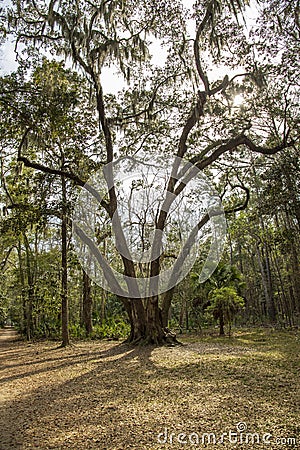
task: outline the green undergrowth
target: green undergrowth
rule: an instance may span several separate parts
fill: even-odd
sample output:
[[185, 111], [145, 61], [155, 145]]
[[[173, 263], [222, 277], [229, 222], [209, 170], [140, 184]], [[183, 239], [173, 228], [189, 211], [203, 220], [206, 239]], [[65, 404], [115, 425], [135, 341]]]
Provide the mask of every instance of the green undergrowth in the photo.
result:
[[[130, 331], [130, 326], [122, 319], [114, 318], [110, 318], [98, 324], [93, 325], [93, 330], [91, 334], [88, 338], [92, 340], [99, 339], [121, 340], [126, 338]], [[85, 329], [78, 324], [70, 326], [70, 332], [71, 338], [76, 339], [82, 340], [87, 338]]]

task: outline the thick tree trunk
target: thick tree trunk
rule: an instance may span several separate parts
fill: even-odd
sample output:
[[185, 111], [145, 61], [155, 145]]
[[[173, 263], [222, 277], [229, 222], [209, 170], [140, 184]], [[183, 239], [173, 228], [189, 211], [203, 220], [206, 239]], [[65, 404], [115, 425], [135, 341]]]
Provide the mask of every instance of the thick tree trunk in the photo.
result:
[[31, 252], [28, 240], [25, 232], [23, 235], [24, 239], [26, 258], [26, 265], [27, 283], [28, 289], [27, 287], [28, 296], [27, 294], [26, 311], [26, 338], [29, 342], [33, 336], [33, 319], [32, 321], [33, 303], [34, 291], [33, 282], [34, 282], [31, 264]]
[[83, 282], [82, 305], [82, 326], [84, 326], [86, 333], [87, 337], [91, 335], [92, 331], [92, 307], [93, 305], [91, 291], [91, 281], [88, 275], [83, 271]]
[[148, 299], [146, 309], [146, 325], [145, 329], [146, 333], [146, 340], [148, 340], [150, 344], [160, 345], [164, 343], [165, 335], [161, 318], [161, 316], [158, 304], [158, 296], [155, 296]]
[[[130, 336], [128, 337], [127, 342], [134, 344], [149, 345], [175, 345], [180, 343], [176, 339], [176, 335], [169, 330], [163, 325], [161, 312], [158, 303], [158, 296], [145, 299], [122, 299], [126, 310], [127, 311], [131, 328]], [[141, 314], [141, 306], [143, 310]]]
[[62, 175], [62, 195], [63, 209], [62, 213], [61, 236], [61, 247], [62, 245], [61, 262], [62, 275], [61, 282], [61, 312], [62, 334], [62, 342], [61, 346], [64, 347], [68, 346], [70, 344], [69, 331], [69, 322], [68, 299], [68, 286], [67, 263], [67, 230], [66, 207], [66, 184], [65, 179]]
[[26, 329], [27, 321], [26, 300], [25, 292], [26, 290], [25, 281], [25, 277], [23, 267], [22, 254], [21, 243], [19, 239], [18, 244], [17, 252], [18, 251], [19, 268], [21, 287], [22, 308], [22, 333], [26, 334], [27, 336]]
[[33, 306], [33, 288], [31, 285], [28, 289], [28, 297], [26, 309], [26, 338], [29, 342], [32, 339], [33, 335], [33, 322], [32, 318]]
[[172, 288], [164, 294], [162, 304], [161, 312], [161, 316], [162, 324], [164, 328], [168, 327], [168, 323], [169, 313], [174, 292], [175, 288]]
[[219, 322], [220, 330], [219, 332], [220, 336], [224, 336], [225, 335], [224, 324], [225, 326], [224, 321], [224, 317], [223, 312], [220, 313]]

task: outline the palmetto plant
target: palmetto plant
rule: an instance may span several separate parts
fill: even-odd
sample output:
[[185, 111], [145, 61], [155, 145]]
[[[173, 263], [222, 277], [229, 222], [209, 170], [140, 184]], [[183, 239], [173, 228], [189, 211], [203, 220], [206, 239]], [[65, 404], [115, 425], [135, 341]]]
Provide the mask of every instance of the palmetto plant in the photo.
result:
[[206, 309], [213, 314], [214, 318], [219, 320], [220, 332], [220, 336], [225, 335], [224, 325], [228, 323], [229, 329], [229, 336], [231, 331], [232, 320], [237, 313], [243, 308], [244, 304], [243, 298], [238, 295], [234, 287], [223, 287], [215, 289], [210, 292], [209, 296], [211, 300], [211, 305]]

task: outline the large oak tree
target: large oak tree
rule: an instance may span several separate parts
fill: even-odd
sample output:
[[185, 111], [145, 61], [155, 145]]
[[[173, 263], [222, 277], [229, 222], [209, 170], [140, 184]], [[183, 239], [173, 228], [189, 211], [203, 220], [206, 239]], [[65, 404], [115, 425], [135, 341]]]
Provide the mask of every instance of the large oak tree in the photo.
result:
[[[287, 114], [283, 129], [278, 130], [271, 117], [265, 117], [269, 122], [268, 132], [261, 133], [258, 125], [260, 118], [256, 116], [257, 102], [268, 89], [268, 74], [253, 57], [255, 43], [248, 40], [243, 23], [244, 4], [240, 0], [208, 1], [196, 1], [193, 11], [185, 10], [179, 1], [105, 0], [94, 2], [87, 0], [72, 1], [54, 0], [49, 1], [21, 0], [14, 2], [8, 13], [10, 32], [16, 39], [17, 47], [23, 44], [27, 45], [27, 58], [37, 58], [41, 48], [48, 49], [57, 57], [62, 56], [83, 73], [90, 85], [91, 95], [90, 115], [96, 111], [103, 142], [99, 148], [98, 159], [107, 165], [113, 163], [119, 155], [130, 155], [145, 151], [154, 152], [158, 145], [166, 160], [176, 155], [166, 186], [164, 208], [160, 206], [156, 212], [154, 223], [155, 230], [163, 232], [166, 228], [171, 204], [185, 188], [181, 175], [192, 169], [187, 164], [180, 173], [179, 158], [191, 164], [199, 171], [206, 171], [234, 151], [238, 156], [246, 149], [264, 155], [272, 155], [294, 144], [294, 134]], [[145, 298], [121, 296], [131, 324], [130, 342], [164, 343], [167, 338], [167, 317], [173, 293], [172, 288], [159, 298], [156, 293]], [[20, 144], [19, 161], [30, 167], [70, 179], [82, 187], [89, 178], [78, 173], [47, 166], [41, 161], [32, 161]], [[117, 96], [105, 95], [102, 75], [105, 67], [113, 64], [124, 78], [124, 90]], [[134, 280], [138, 275], [137, 265], [126, 254], [128, 247], [123, 228], [119, 227], [117, 231], [119, 254], [125, 276]], [[99, 200], [99, 194], [90, 187], [90, 191], [100, 202], [110, 222], [118, 216], [119, 201], [115, 186], [109, 186], [107, 198]], [[74, 228], [103, 267], [107, 267], [107, 262], [94, 243], [79, 229]], [[150, 60], [154, 42], [159, 44], [166, 54], [164, 63], [157, 66]], [[151, 260], [149, 271], [150, 278], [159, 277], [163, 261], [163, 254]], [[243, 94], [248, 103], [238, 110], [233, 101], [236, 94]], [[205, 211], [195, 230], [195, 235], [211, 218]], [[160, 249], [161, 242], [158, 238], [153, 245]], [[107, 280], [108, 284], [116, 282], [113, 277]]]

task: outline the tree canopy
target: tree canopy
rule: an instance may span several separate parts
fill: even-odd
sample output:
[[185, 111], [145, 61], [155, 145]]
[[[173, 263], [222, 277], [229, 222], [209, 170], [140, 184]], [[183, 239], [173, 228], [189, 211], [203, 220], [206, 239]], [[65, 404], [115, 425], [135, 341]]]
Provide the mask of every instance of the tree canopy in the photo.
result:
[[[247, 304], [275, 322], [279, 313], [290, 318], [299, 308], [297, 275], [298, 253], [297, 243], [285, 274], [278, 268], [283, 251], [274, 236], [295, 228], [299, 236], [299, 183], [297, 178], [299, 123], [299, 71], [297, 55], [299, 48], [299, 4], [267, 0], [254, 5], [242, 0], [198, 0], [188, 9], [181, 1], [105, 0], [94, 2], [87, 0], [13, 0], [1, 13], [1, 28], [3, 35], [14, 41], [19, 68], [16, 72], [2, 77], [0, 87], [2, 165], [1, 169], [3, 214], [1, 221], [5, 271], [9, 260], [15, 264], [21, 289], [20, 302], [27, 330], [34, 328], [34, 317], [38, 310], [36, 285], [39, 279], [39, 257], [62, 251], [62, 272], [55, 277], [54, 286], [60, 276], [64, 331], [68, 329], [68, 289], [72, 291], [79, 278], [79, 267], [70, 229], [76, 198], [76, 186], [81, 186], [96, 202], [99, 213], [96, 223], [88, 222], [86, 229], [73, 219], [73, 230], [88, 254], [88, 264], [102, 268], [108, 292], [115, 294], [116, 270], [128, 286], [117, 294], [130, 323], [130, 341], [161, 344], [171, 338], [168, 326], [171, 305], [177, 288], [170, 283], [162, 293], [158, 287], [166, 272], [179, 280], [185, 262], [196, 245], [199, 274], [211, 252], [212, 238], [201, 241], [203, 234], [222, 236], [217, 226], [219, 218], [225, 213], [228, 226], [230, 265], [239, 264], [242, 273], [246, 265], [255, 268], [251, 280], [245, 277]], [[127, 187], [123, 193], [116, 175], [117, 163], [125, 159], [165, 169], [158, 183], [158, 173], [130, 175], [134, 165], [126, 164]], [[188, 188], [200, 173], [219, 194], [225, 210], [208, 200], [202, 207], [197, 200], [209, 190], [204, 183], [195, 190]], [[190, 235], [183, 236], [173, 214], [179, 204], [188, 205], [188, 218], [181, 218], [181, 223], [190, 227]], [[92, 306], [90, 285], [85, 278], [83, 282], [83, 304], [88, 306], [83, 315], [90, 323]], [[120, 76], [120, 88], [116, 94], [109, 93], [105, 74], [114, 71]], [[260, 276], [266, 306], [261, 309], [261, 297], [251, 300], [251, 283], [256, 284]], [[90, 183], [91, 175], [103, 169], [103, 194]], [[148, 260], [136, 259], [132, 253], [132, 245], [148, 253]], [[146, 294], [140, 290], [140, 278], [150, 279]], [[258, 15], [255, 24], [251, 24], [248, 16], [251, 11]], [[77, 276], [72, 275], [72, 257], [76, 262]], [[222, 256], [216, 250], [213, 258], [218, 262]], [[131, 243], [125, 228], [131, 229]], [[124, 223], [124, 210], [129, 211]], [[60, 226], [61, 242], [57, 241]], [[257, 264], [251, 263], [254, 253]]]

